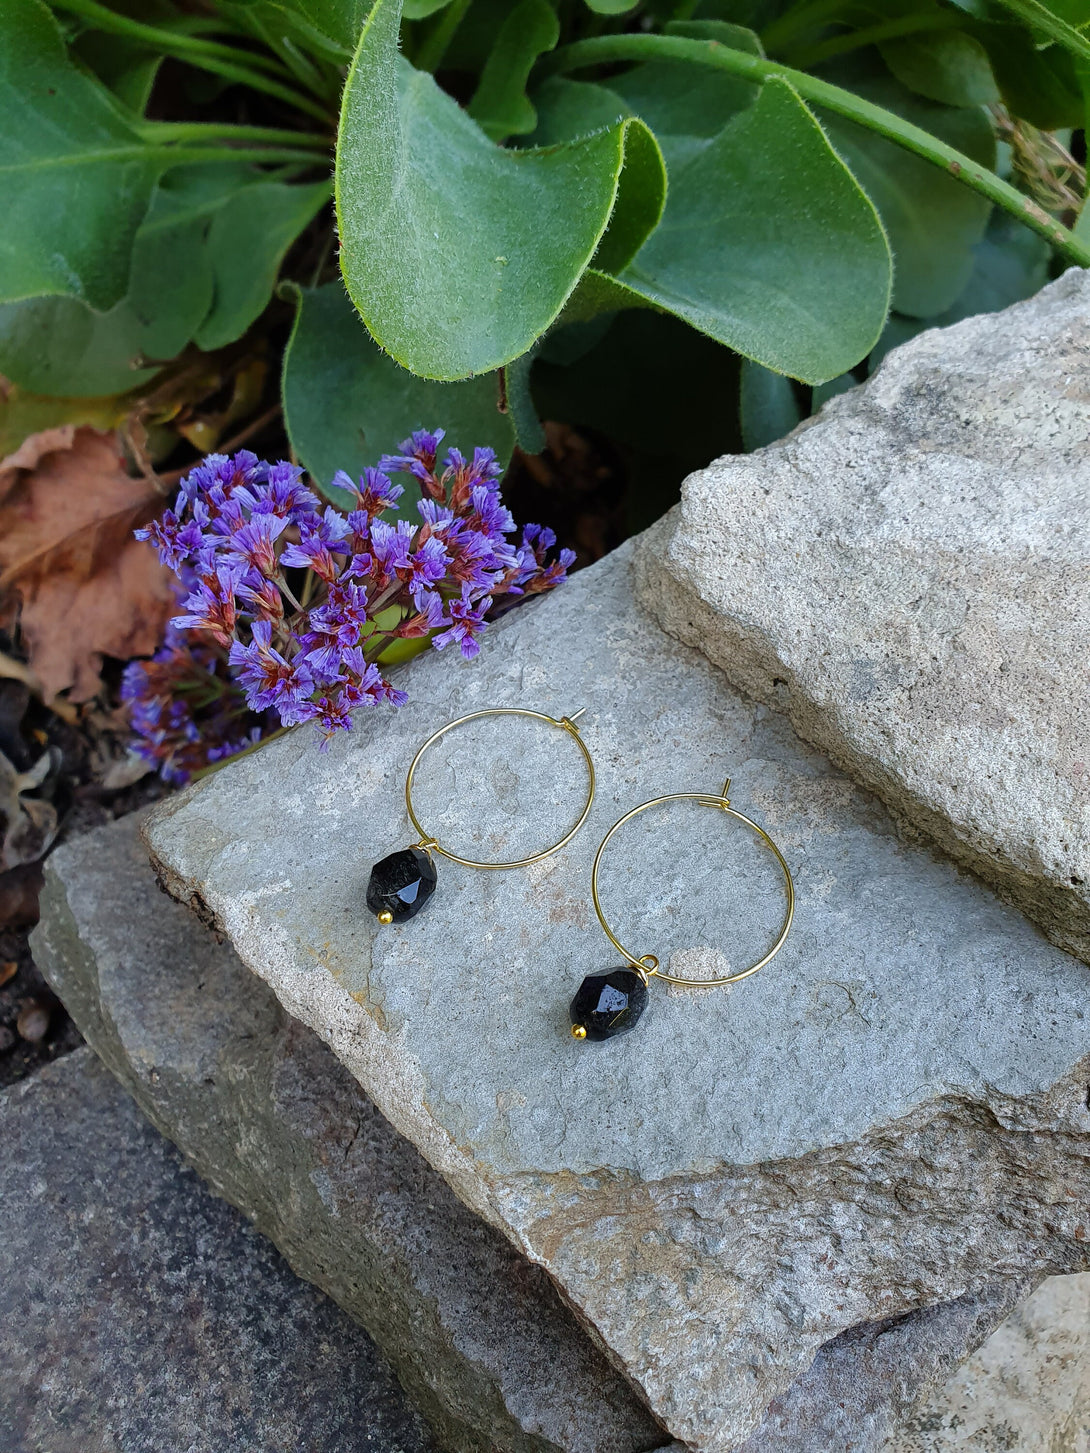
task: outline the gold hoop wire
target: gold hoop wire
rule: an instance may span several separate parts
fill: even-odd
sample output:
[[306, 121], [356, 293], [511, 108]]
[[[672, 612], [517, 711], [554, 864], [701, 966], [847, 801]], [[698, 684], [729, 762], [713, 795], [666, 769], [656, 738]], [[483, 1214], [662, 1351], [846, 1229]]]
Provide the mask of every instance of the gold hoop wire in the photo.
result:
[[[484, 870], [501, 870], [525, 867], [540, 861], [558, 852], [571, 841], [586, 821], [594, 801], [596, 782], [593, 761], [575, 723], [587, 708], [581, 708], [570, 717], [555, 719], [545, 714], [525, 708], [490, 708], [471, 713], [447, 723], [424, 742], [412, 760], [406, 777], [405, 796], [408, 815], [414, 827], [421, 835], [419, 846], [429, 851], [433, 850], [448, 859], [462, 866]], [[505, 715], [529, 717], [565, 731], [575, 740], [583, 756], [589, 777], [589, 789], [585, 805], [576, 822], [560, 840], [545, 850], [515, 861], [494, 863], [477, 861], [462, 857], [443, 847], [429, 834], [418, 818], [412, 803], [412, 787], [417, 767], [429, 747], [455, 728], [482, 718]]]
[[[791, 928], [795, 906], [795, 890], [790, 870], [781, 852], [768, 834], [753, 820], [730, 807], [727, 795], [731, 784], [728, 778], [721, 797], [698, 793], [674, 793], [655, 798], [632, 809], [614, 823], [601, 842], [593, 863], [591, 884], [593, 904], [602, 929], [613, 945], [645, 981], [652, 976], [680, 986], [709, 988], [728, 985], [750, 976], [768, 964], [783, 945]], [[780, 931], [771, 949], [753, 965], [737, 973], [713, 979], [694, 979], [671, 975], [660, 970], [659, 961], [654, 954], [646, 954], [638, 958], [632, 955], [614, 934], [604, 914], [598, 888], [599, 871], [605, 849], [615, 832], [638, 814], [654, 806], [682, 800], [720, 809], [754, 831], [772, 851], [784, 875], [787, 893], [787, 911]]]

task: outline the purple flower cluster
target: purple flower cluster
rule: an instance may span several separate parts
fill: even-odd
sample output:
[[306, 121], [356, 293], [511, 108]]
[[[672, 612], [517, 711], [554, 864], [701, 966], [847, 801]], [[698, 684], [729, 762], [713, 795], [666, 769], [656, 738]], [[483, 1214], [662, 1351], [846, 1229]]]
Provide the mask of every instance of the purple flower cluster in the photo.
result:
[[[458, 646], [464, 657], [475, 657], [486, 621], [498, 601], [540, 593], [562, 583], [575, 556], [566, 549], [550, 560], [556, 537], [541, 526], [527, 526], [520, 538], [499, 493], [500, 466], [491, 449], [477, 448], [470, 459], [451, 447], [440, 472], [436, 460], [443, 432], [418, 431], [355, 483], [341, 471], [333, 482], [354, 499], [349, 512], [326, 506], [301, 481], [302, 470], [288, 463], [267, 464], [246, 450], [232, 456], [210, 455], [183, 480], [174, 507], [136, 537], [154, 543], [162, 561], [176, 571], [188, 591], [169, 642], [151, 663], [133, 663], [125, 688], [143, 747], [163, 753], [165, 739], [155, 746], [157, 730], [173, 738], [197, 728], [166, 690], [171, 671], [181, 672], [179, 632], [194, 633], [206, 652], [218, 646], [252, 713], [275, 712], [284, 726], [314, 721], [327, 741], [334, 731], [350, 729], [353, 709], [385, 701], [399, 706], [406, 698], [383, 675], [383, 665], [399, 642]], [[418, 518], [383, 519], [405, 493], [389, 476], [405, 472], [419, 484]]]
[[241, 693], [230, 679], [226, 669], [226, 653], [207, 642], [188, 639], [172, 626], [168, 626], [163, 645], [150, 660], [131, 660], [123, 674], [120, 695], [129, 708], [133, 750], [158, 771], [164, 782], [179, 786], [208, 764], [236, 754], [261, 738], [260, 724], [247, 725], [252, 719]]

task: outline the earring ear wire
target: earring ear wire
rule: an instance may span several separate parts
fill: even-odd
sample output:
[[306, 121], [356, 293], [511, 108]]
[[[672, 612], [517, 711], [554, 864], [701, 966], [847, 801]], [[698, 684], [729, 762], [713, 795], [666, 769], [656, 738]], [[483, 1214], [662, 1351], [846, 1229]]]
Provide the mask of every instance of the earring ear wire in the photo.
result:
[[[558, 853], [575, 837], [588, 818], [596, 792], [596, 778], [593, 760], [576, 722], [587, 711], [585, 707], [559, 719], [527, 708], [504, 707], [483, 709], [455, 719], [434, 732], [418, 749], [406, 774], [405, 799], [408, 818], [421, 837], [415, 845], [391, 854], [373, 866], [365, 900], [380, 924], [386, 926], [415, 916], [433, 894], [438, 879], [433, 855], [441, 856], [461, 866], [486, 871], [505, 870], [527, 867]], [[495, 716], [515, 716], [534, 719], [565, 732], [574, 739], [582, 755], [588, 779], [586, 800], [576, 822], [559, 840], [543, 850], [517, 860], [490, 862], [469, 859], [445, 847], [425, 829], [417, 814], [412, 795], [417, 770], [426, 752], [453, 730], [474, 721]]]
[[[648, 987], [652, 977], [682, 987], [714, 988], [733, 984], [763, 969], [782, 948], [792, 926], [795, 909], [795, 888], [788, 864], [770, 835], [751, 818], [731, 807], [729, 794], [732, 778], [728, 777], [719, 797], [698, 793], [675, 793], [656, 797], [629, 810], [609, 828], [598, 848], [592, 868], [591, 891], [596, 917], [610, 942], [626, 961], [625, 967], [586, 977], [570, 1005], [571, 1033], [576, 1040], [601, 1041], [629, 1031], [636, 1026], [648, 1002]], [[619, 941], [606, 916], [599, 891], [599, 874], [606, 847], [616, 832], [635, 817], [653, 807], [677, 801], [694, 802], [698, 805], [721, 810], [751, 830], [771, 851], [784, 876], [787, 901], [785, 917], [773, 945], [758, 961], [739, 972], [710, 979], [693, 979], [664, 972], [656, 955], [647, 953], [637, 957]]]

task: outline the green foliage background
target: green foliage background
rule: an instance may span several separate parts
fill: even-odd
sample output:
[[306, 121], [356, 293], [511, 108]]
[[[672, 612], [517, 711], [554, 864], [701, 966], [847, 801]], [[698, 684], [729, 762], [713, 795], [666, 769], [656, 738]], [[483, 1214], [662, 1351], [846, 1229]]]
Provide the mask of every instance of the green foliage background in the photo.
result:
[[209, 368], [258, 335], [281, 360], [284, 416], [293, 449], [324, 487], [338, 466], [357, 470], [413, 427], [442, 423], [459, 442], [541, 448], [540, 416], [602, 431], [634, 457], [635, 524], [660, 511], [683, 471], [730, 447], [759, 447], [864, 375], [912, 332], [1025, 297], [1065, 263], [1090, 264], [1081, 152], [1090, 65], [1090, 0], [794, 0], [209, 0], [201, 6], [165, 0], [5, 0], [0, 10], [0, 164], [5, 212], [0, 238], [0, 370], [11, 382], [3, 438], [28, 420], [111, 417], [205, 359]]

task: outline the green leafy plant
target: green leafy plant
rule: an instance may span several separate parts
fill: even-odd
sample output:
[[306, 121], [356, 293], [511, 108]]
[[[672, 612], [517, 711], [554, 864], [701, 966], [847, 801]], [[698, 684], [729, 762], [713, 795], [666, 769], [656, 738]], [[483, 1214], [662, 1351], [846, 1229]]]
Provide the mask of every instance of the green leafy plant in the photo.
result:
[[56, 397], [59, 417], [92, 418], [108, 398], [160, 400], [147, 446], [155, 463], [181, 444], [163, 425], [180, 406], [169, 381], [224, 377], [257, 347], [282, 361], [283, 412], [293, 451], [334, 499], [333, 470], [437, 416], [509, 457], [516, 443], [541, 448], [540, 416], [603, 431], [633, 456], [637, 521], [665, 507], [681, 473], [721, 449], [760, 446], [858, 379], [914, 331], [1025, 297], [1064, 264], [1090, 265], [1082, 133], [1090, 64], [1090, 2], [1071, 0], [488, 0], [6, 0], [0, 11], [0, 120], [6, 214], [0, 238], [0, 370], [15, 387], [4, 406]]

